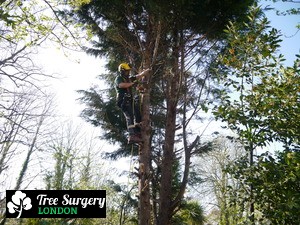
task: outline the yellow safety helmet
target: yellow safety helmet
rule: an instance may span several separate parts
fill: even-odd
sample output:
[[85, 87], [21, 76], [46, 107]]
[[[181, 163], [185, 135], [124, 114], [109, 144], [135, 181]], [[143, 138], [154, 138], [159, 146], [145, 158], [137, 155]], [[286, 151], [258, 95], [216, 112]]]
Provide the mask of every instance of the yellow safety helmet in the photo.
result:
[[129, 70], [131, 70], [131, 68], [129, 64], [127, 63], [121, 63], [118, 68], [118, 70], [119, 72]]

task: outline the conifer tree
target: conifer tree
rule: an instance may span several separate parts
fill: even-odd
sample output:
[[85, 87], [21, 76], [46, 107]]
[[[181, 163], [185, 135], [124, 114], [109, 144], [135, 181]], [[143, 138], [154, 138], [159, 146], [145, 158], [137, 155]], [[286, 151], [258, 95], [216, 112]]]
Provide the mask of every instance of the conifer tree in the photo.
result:
[[[121, 148], [111, 156], [118, 157], [130, 154], [124, 141], [124, 122], [121, 114], [115, 106], [114, 94], [112, 86], [118, 64], [124, 60], [132, 64], [135, 72], [148, 68], [152, 68], [145, 80], [141, 106], [143, 125], [142, 129], [143, 145], [138, 149], [139, 157], [139, 224], [154, 224], [166, 225], [171, 223], [171, 219], [175, 212], [180, 208], [188, 182], [192, 154], [199, 153], [200, 136], [191, 132], [190, 124], [202, 109], [207, 110], [207, 103], [215, 98], [218, 93], [211, 83], [213, 79], [207, 72], [206, 68], [213, 59], [215, 53], [222, 46], [221, 42], [224, 26], [231, 20], [242, 20], [245, 16], [249, 5], [253, 3], [253, 0], [243, 1], [154, 1], [125, 1], [116, 0], [112, 1], [94, 0], [86, 3], [75, 5], [70, 5], [71, 10], [63, 12], [77, 23], [82, 24], [84, 29], [88, 31], [91, 39], [92, 46], [86, 49], [87, 53], [107, 59], [108, 74], [101, 76], [108, 82], [110, 89], [104, 92], [94, 88], [87, 91], [80, 91], [84, 96], [80, 99], [88, 106], [83, 112], [84, 118], [96, 126], [100, 126], [106, 130], [104, 137], [112, 142], [121, 141]], [[176, 189], [174, 189], [174, 177], [176, 173], [173, 165], [180, 162], [180, 181]]]

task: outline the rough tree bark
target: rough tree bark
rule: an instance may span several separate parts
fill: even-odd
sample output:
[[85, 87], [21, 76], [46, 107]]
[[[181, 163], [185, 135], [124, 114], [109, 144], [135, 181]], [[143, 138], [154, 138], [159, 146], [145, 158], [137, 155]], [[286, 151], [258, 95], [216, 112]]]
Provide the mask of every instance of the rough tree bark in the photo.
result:
[[151, 215], [150, 192], [150, 187], [149, 183], [150, 179], [150, 166], [151, 158], [150, 160], [151, 155], [150, 148], [151, 150], [150, 136], [151, 132], [150, 121], [150, 91], [147, 87], [142, 95], [142, 132], [143, 144], [139, 146], [139, 211], [138, 209], [139, 215], [139, 225], [147, 225], [151, 224]]
[[[151, 129], [150, 106], [151, 80], [153, 72], [151, 69], [146, 76], [144, 85], [144, 90], [141, 101], [142, 107], [142, 131], [143, 145], [140, 146], [139, 151], [139, 207], [138, 211], [139, 215], [139, 225], [148, 225], [153, 224], [153, 220], [151, 217], [152, 208], [150, 200], [150, 185], [151, 175], [150, 171], [151, 157]], [[159, 46], [161, 35], [161, 25], [160, 21], [154, 20], [149, 17], [149, 30], [145, 46], [146, 47], [144, 52], [142, 48], [143, 64], [144, 68], [148, 68], [152, 69], [152, 65], [154, 65], [156, 61]], [[155, 21], [155, 24], [152, 22]]]

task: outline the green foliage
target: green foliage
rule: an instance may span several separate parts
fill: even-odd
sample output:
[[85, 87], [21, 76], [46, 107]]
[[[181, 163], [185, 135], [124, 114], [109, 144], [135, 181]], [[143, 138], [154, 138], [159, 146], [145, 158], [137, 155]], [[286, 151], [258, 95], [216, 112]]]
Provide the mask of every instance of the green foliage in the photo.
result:
[[[108, 153], [104, 156], [115, 160], [121, 157], [131, 156], [131, 146], [127, 144], [127, 139], [125, 134], [127, 129], [126, 126], [126, 122], [121, 110], [117, 106], [115, 94], [112, 93], [112, 97], [108, 99], [107, 94], [107, 90], [100, 90], [95, 87], [89, 90], [85, 91], [78, 91], [82, 96], [79, 100], [88, 106], [83, 110], [81, 114], [82, 118], [93, 125], [97, 127], [101, 127], [102, 129], [111, 132], [104, 132], [101, 138], [113, 144], [117, 142], [120, 143], [120, 148], [113, 152]], [[138, 154], [136, 146], [132, 155], [136, 155]]]
[[204, 225], [205, 220], [204, 215], [203, 209], [199, 204], [198, 202], [194, 201], [187, 201], [183, 203], [181, 209], [177, 212], [172, 220], [172, 224], [189, 225]]
[[113, 218], [118, 218], [118, 223], [122, 224], [135, 225], [137, 224], [137, 215], [138, 199], [136, 198], [136, 194], [135, 190], [136, 186], [128, 182], [127, 185], [120, 185], [113, 181], [109, 181], [108, 184], [108, 193], [110, 197], [111, 195], [108, 205], [109, 203], [108, 215], [107, 217], [108, 221], [112, 221]]
[[[233, 216], [225, 218], [222, 218], [222, 224], [232, 224], [245, 225], [251, 223], [250, 216], [251, 218], [251, 213], [249, 209], [251, 202], [255, 202], [255, 199], [253, 198], [253, 194], [250, 190], [251, 182], [248, 178], [253, 175], [250, 171], [251, 169], [248, 157], [244, 156], [228, 164], [224, 172], [227, 173], [236, 184], [235, 187], [229, 184], [226, 188], [226, 199], [230, 213], [233, 213], [238, 216]], [[227, 214], [228, 211], [224, 210]], [[223, 214], [223, 212], [220, 213]]]
[[[233, 23], [227, 28], [228, 42], [224, 53], [220, 58], [221, 63], [217, 70], [220, 78], [228, 92], [229, 89], [232, 93], [224, 92], [221, 105], [216, 108], [215, 115], [228, 123], [228, 127], [236, 131], [243, 142], [245, 148], [250, 154], [250, 161], [247, 156], [232, 164], [227, 172], [233, 175], [240, 185], [240, 189], [234, 192], [229, 187], [228, 191], [232, 206], [237, 206], [238, 213], [242, 215], [238, 224], [248, 224], [253, 218], [248, 209], [253, 202], [255, 209], [255, 220], [262, 224], [268, 223], [277, 224], [299, 224], [299, 218], [295, 216], [299, 208], [299, 152], [295, 151], [299, 148], [299, 114], [300, 110], [299, 101], [300, 94], [299, 75], [299, 55], [293, 67], [284, 68], [283, 63], [283, 56], [276, 53], [280, 42], [278, 31], [269, 27], [269, 22], [262, 16], [259, 8], [253, 8], [250, 13], [248, 22], [242, 25], [247, 27], [247, 30], [241, 30], [238, 24]], [[261, 147], [276, 141], [283, 143], [286, 151], [278, 154], [278, 158], [274, 159], [269, 154], [263, 154], [255, 161], [253, 157], [253, 152], [257, 147]]]
[[254, 192], [257, 204], [257, 209], [262, 212], [263, 216], [264, 217], [271, 221], [272, 224], [300, 224], [300, 219], [297, 213], [300, 209], [300, 152], [284, 151], [286, 152], [277, 153], [277, 157], [275, 159], [267, 154], [260, 156], [257, 165], [253, 170], [252, 174], [258, 174], [254, 177], [252, 182], [255, 188], [255, 192]]
[[272, 138], [277, 141], [284, 143], [286, 149], [290, 149], [292, 144], [295, 147], [299, 147], [300, 141], [300, 135], [299, 133], [300, 127], [299, 123], [300, 119], [299, 92], [300, 94], [300, 74], [299, 65], [300, 59], [298, 55], [293, 67], [284, 68], [283, 66], [276, 72], [272, 73], [271, 76], [263, 78], [260, 84], [257, 84], [254, 88], [253, 100], [250, 107], [256, 108], [258, 113], [262, 115], [265, 119], [265, 121], [269, 126]]
[[220, 57], [221, 65], [218, 70], [219, 77], [224, 83], [225, 87], [232, 91], [232, 94], [224, 92], [221, 102], [221, 105], [217, 107], [214, 113], [217, 117], [227, 122], [230, 128], [236, 130], [248, 147], [251, 142], [254, 146], [264, 146], [268, 143], [274, 141], [283, 141], [287, 144], [295, 143], [299, 142], [298, 132], [299, 128], [297, 121], [299, 121], [299, 104], [297, 103], [299, 98], [299, 70], [297, 66], [299, 62], [296, 60], [294, 68], [284, 68], [282, 64], [284, 60], [282, 55], [277, 56], [276, 52], [280, 42], [279, 35], [275, 29], [270, 29], [269, 23], [266, 18], [259, 19], [260, 9], [254, 9], [249, 16], [249, 22], [244, 24], [248, 29], [244, 31], [239, 30], [239, 26], [235, 24], [231, 24], [227, 29], [228, 37], [228, 44], [224, 54]]
[[[70, 3], [71, 9], [65, 10], [64, 14], [68, 19], [72, 19], [76, 24], [81, 23], [84, 27], [92, 41], [92, 47], [86, 49], [87, 53], [97, 56], [105, 56], [109, 58], [110, 64], [116, 68], [118, 62], [123, 61], [125, 57], [130, 59], [131, 63], [137, 64], [141, 63], [142, 52], [140, 52], [149, 39], [152, 35], [150, 29], [158, 29], [153, 26], [160, 21], [162, 22], [164, 38], [162, 48], [170, 47], [172, 41], [172, 37], [167, 35], [172, 34], [174, 28], [188, 31], [190, 30], [200, 34], [204, 34], [208, 37], [218, 37], [222, 35], [225, 26], [229, 20], [243, 20], [249, 5], [256, 1], [252, 0], [242, 1], [225, 1], [216, 0], [207, 2], [199, 1], [144, 1], [124, 2], [119, 0], [109, 1], [97, 0], [84, 4], [75, 6]], [[162, 60], [166, 55], [160, 55]]]
[[239, 207], [241, 207], [250, 200], [248, 189], [250, 184], [254, 186], [253, 193], [255, 204], [257, 219], [262, 225], [268, 222], [268, 221], [275, 225], [286, 224], [299, 224], [300, 220], [298, 214], [300, 207], [300, 152], [286, 151], [276, 153], [275, 159], [270, 153], [265, 153], [258, 157], [257, 161], [254, 165], [250, 166], [246, 160], [241, 160], [237, 163], [230, 166], [228, 170], [237, 180], [241, 181], [241, 189], [236, 194], [236, 196], [231, 196], [232, 205], [238, 203]]
[[42, 5], [37, 3], [37, 1], [26, 1], [15, 0], [7, 2], [1, 4], [0, 17], [5, 24], [0, 24], [8, 29], [1, 33], [1, 39], [9, 41], [13, 43], [21, 43], [27, 45], [33, 45], [41, 43], [53, 30], [53, 18], [45, 13], [44, 14], [45, 9]]

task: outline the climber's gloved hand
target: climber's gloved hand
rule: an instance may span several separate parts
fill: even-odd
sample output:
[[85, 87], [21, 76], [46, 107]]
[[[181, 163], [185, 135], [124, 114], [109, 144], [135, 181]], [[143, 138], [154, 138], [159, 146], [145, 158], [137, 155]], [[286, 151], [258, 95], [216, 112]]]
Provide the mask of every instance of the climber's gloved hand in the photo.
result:
[[129, 78], [132, 83], [138, 82], [137, 81], [137, 77], [135, 76], [130, 76]]

